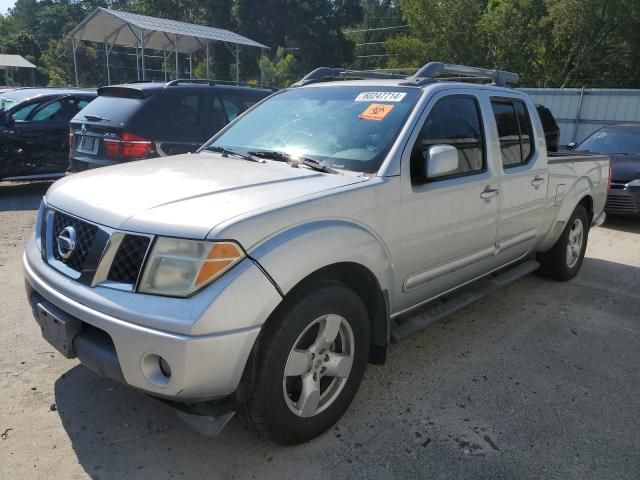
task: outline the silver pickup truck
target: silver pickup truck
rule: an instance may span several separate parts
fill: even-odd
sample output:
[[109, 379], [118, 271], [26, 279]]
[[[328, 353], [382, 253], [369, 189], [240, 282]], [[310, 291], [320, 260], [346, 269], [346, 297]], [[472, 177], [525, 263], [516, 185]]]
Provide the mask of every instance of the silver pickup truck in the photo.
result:
[[177, 403], [214, 402], [220, 426], [238, 411], [256, 428], [284, 444], [304, 442], [324, 432], [341, 417], [356, 394], [367, 363], [384, 363], [390, 345], [424, 329], [427, 325], [535, 270], [557, 280], [570, 280], [581, 268], [590, 228], [602, 222], [609, 177], [608, 157], [583, 155], [549, 156], [537, 110], [528, 96], [506, 86], [518, 78], [515, 74], [430, 62], [411, 77], [320, 68], [291, 88], [272, 95], [235, 120], [195, 153], [130, 163], [69, 176], [52, 185], [42, 202], [34, 234], [25, 247], [24, 266], [29, 301], [45, 338], [68, 358], [78, 357], [88, 368], [155, 396]]

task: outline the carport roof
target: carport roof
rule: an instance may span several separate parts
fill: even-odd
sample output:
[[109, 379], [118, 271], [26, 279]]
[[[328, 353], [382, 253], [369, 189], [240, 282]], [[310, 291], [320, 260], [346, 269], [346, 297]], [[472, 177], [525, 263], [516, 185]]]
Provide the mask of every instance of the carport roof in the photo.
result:
[[30, 68], [34, 69], [38, 67], [33, 64], [20, 55], [16, 55], [0, 54], [0, 69], [13, 68]]
[[112, 44], [131, 47], [138, 47], [143, 31], [144, 33], [144, 48], [155, 50], [176, 50], [175, 40], [177, 35], [178, 42], [177, 51], [181, 53], [192, 53], [204, 47], [207, 41], [217, 41], [259, 48], [269, 48], [265, 45], [230, 31], [222, 29], [172, 20], [153, 17], [98, 7], [70, 32], [69, 36], [77, 41], [81, 40]]

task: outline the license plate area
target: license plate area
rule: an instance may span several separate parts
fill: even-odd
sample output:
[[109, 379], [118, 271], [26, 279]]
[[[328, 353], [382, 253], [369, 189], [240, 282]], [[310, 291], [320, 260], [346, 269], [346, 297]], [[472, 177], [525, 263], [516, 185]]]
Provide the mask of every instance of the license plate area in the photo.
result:
[[73, 339], [82, 329], [82, 322], [79, 320], [60, 311], [52, 312], [53, 309], [39, 303], [34, 307], [36, 318], [41, 328], [42, 336], [54, 347], [67, 358], [75, 358], [75, 351], [73, 345]]
[[85, 135], [81, 135], [78, 142], [76, 150], [81, 153], [96, 154], [98, 149], [99, 143], [99, 138], [94, 136]]

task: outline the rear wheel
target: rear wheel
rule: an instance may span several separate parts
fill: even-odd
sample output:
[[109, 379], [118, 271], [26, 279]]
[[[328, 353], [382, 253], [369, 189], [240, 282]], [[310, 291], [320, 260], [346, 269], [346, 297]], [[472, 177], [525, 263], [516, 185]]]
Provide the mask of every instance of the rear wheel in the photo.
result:
[[554, 245], [549, 251], [539, 254], [538, 259], [541, 264], [540, 273], [551, 278], [563, 281], [569, 280], [576, 276], [581, 267], [584, 257], [587, 244], [589, 229], [588, 215], [586, 210], [583, 205], [578, 205], [574, 211], [560, 237]]
[[240, 411], [258, 431], [268, 434], [279, 443], [296, 444], [310, 440], [330, 428], [345, 412], [359, 388], [366, 365], [369, 347], [369, 322], [365, 307], [359, 297], [347, 287], [338, 282], [322, 282], [286, 300], [285, 306], [271, 318], [261, 334], [252, 362], [244, 377], [240, 391]]

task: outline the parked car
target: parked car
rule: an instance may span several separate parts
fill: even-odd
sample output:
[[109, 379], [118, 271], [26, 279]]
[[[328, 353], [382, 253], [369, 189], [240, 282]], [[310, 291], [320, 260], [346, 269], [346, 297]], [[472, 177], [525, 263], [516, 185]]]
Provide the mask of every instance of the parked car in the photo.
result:
[[545, 136], [548, 152], [558, 152], [559, 148], [560, 129], [550, 109], [542, 105], [537, 104], [536, 108], [542, 124]]
[[0, 180], [22, 180], [59, 177], [64, 175], [68, 165], [68, 132], [70, 119], [96, 97], [96, 92], [91, 90], [67, 89], [20, 89], [4, 93], [1, 98], [7, 108], [0, 110]]
[[220, 430], [237, 409], [258, 430], [285, 444], [304, 442], [326, 431], [345, 412], [358, 390], [367, 362], [384, 363], [390, 344], [399, 342], [449, 314], [535, 270], [559, 280], [571, 280], [581, 268], [591, 226], [603, 222], [610, 160], [604, 155], [549, 155], [544, 145], [542, 124], [527, 94], [502, 86], [433, 80], [438, 74], [487, 78], [503, 86], [518, 75], [430, 62], [412, 77], [320, 68], [287, 90], [275, 94], [220, 131], [196, 153], [135, 162], [69, 176], [51, 186], [40, 207], [34, 235], [25, 247], [24, 266], [29, 301], [45, 338], [68, 358], [77, 357], [90, 369], [156, 396], [180, 402], [217, 401], [218, 415], [207, 424], [210, 432]]
[[611, 159], [611, 184], [605, 207], [606, 212], [613, 215], [640, 215], [640, 123], [623, 123], [604, 127], [594, 132], [578, 145], [572, 145], [574, 150], [579, 151], [607, 154]]
[[178, 80], [165, 83], [145, 82], [98, 88], [98, 98], [89, 107], [72, 119], [70, 126], [72, 138], [68, 169], [72, 172], [134, 160], [193, 152], [215, 133], [251, 106], [274, 92], [267, 88], [233, 85], [223, 82], [207, 82], [188, 80]]

